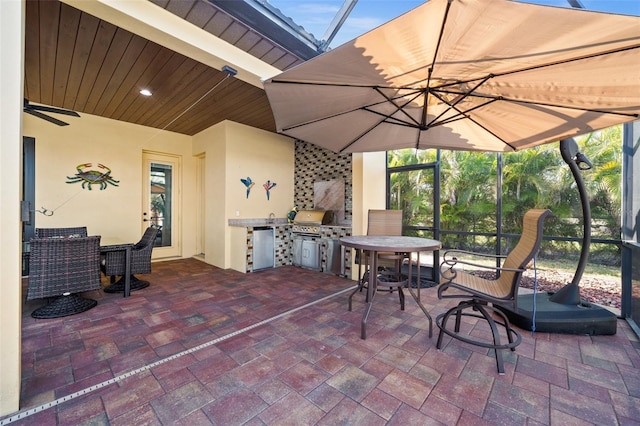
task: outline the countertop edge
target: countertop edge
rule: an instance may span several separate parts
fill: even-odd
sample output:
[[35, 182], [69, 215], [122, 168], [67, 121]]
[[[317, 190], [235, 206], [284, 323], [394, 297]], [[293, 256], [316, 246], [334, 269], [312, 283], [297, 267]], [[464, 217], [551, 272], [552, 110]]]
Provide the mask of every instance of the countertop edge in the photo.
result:
[[[228, 226], [235, 227], [253, 227], [272, 226], [276, 227], [287, 226], [291, 226], [292, 224], [288, 222], [286, 218], [281, 218], [270, 221], [268, 219], [260, 218], [250, 218], [246, 219], [228, 219]], [[349, 224], [344, 224], [342, 225], [321, 225], [322, 228], [330, 228], [351, 229], [352, 226]]]

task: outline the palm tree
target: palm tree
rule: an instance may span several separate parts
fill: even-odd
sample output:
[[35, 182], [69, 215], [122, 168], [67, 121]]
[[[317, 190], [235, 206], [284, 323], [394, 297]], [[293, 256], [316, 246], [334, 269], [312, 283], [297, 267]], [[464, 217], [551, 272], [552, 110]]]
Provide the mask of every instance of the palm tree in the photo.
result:
[[[485, 233], [495, 232], [496, 202], [496, 155], [476, 152], [450, 151], [443, 151], [441, 157], [441, 229], [446, 230], [471, 231]], [[460, 242], [454, 245], [461, 248], [463, 245], [470, 249], [476, 245], [476, 238], [464, 238], [465, 242]]]
[[[520, 234], [521, 219], [529, 208], [549, 208], [555, 214], [545, 221], [545, 236], [576, 237], [582, 234], [582, 211], [580, 199], [572, 173], [562, 159], [556, 142], [513, 153], [503, 154], [502, 199], [502, 232]], [[440, 159], [441, 193], [440, 229], [447, 231], [472, 231], [480, 233], [494, 233], [496, 229], [497, 154], [488, 153], [449, 151], [441, 151]], [[592, 162], [594, 167], [581, 173], [591, 197], [590, 201], [595, 234], [603, 238], [619, 239], [621, 227], [621, 145], [622, 125], [576, 138], [580, 149]], [[405, 170], [391, 173], [390, 199], [392, 208], [402, 208], [405, 213], [405, 223], [429, 225], [433, 216], [432, 203], [433, 184], [431, 172], [420, 170]], [[417, 151], [412, 149], [389, 152], [389, 167], [395, 167], [435, 162], [436, 150]], [[490, 243], [488, 238], [441, 236], [444, 247], [472, 248], [479, 243]], [[576, 243], [557, 241], [546, 245], [561, 253], [575, 252]]]
[[621, 173], [622, 151], [621, 147], [622, 135], [622, 126], [615, 126], [588, 135], [582, 141], [578, 141], [580, 150], [592, 161], [594, 167], [588, 172], [584, 173], [585, 184], [591, 196], [592, 215], [594, 222], [598, 222], [598, 233], [605, 238], [619, 238], [621, 234], [621, 207], [622, 203], [621, 186]]
[[557, 194], [556, 190], [561, 180], [558, 175], [560, 164], [556, 146], [548, 144], [512, 153], [503, 154], [503, 184], [502, 188], [503, 206], [503, 226], [505, 232], [520, 232], [521, 219], [527, 210], [538, 207], [548, 207], [556, 201], [552, 198]]

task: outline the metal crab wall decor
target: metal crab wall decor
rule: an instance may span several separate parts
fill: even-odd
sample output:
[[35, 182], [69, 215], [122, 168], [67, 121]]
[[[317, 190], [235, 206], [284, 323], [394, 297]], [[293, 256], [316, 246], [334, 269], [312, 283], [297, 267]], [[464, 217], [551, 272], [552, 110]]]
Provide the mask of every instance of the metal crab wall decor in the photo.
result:
[[73, 176], [67, 176], [67, 182], [68, 184], [81, 182], [83, 189], [87, 188], [92, 191], [92, 185], [96, 184], [100, 184], [100, 190], [105, 190], [108, 186], [108, 184], [117, 187], [119, 182], [111, 177], [111, 169], [103, 164], [97, 164], [98, 170], [90, 169], [92, 167], [92, 163], [83, 163], [76, 166], [77, 173]]

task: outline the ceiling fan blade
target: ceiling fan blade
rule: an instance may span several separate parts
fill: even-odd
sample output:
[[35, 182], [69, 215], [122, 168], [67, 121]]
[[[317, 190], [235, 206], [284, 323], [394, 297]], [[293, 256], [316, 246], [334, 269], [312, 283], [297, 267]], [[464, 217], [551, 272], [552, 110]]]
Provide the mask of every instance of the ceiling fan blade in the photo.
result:
[[41, 113], [38, 111], [28, 108], [24, 108], [24, 112], [40, 118], [60, 126], [66, 126], [70, 124], [65, 122], [49, 116]]
[[24, 110], [34, 110], [52, 113], [62, 114], [71, 116], [80, 117], [80, 115], [75, 111], [61, 108], [53, 107], [42, 105], [36, 105], [30, 104], [28, 99], [25, 98], [23, 106], [24, 106]]
[[44, 106], [38, 105], [34, 105], [30, 104], [29, 107], [30, 109], [40, 111], [67, 115], [71, 116], [80, 117], [80, 115], [75, 111], [58, 108]]

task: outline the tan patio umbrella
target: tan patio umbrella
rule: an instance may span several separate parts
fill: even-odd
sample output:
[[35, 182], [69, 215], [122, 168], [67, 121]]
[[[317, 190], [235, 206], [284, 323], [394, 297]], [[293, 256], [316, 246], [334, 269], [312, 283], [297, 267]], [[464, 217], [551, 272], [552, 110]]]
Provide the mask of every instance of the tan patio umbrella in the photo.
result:
[[503, 0], [431, 0], [411, 11], [339, 47], [265, 81], [264, 86], [272, 107], [279, 132], [337, 152], [382, 151], [409, 147], [483, 151], [513, 151], [574, 136], [636, 119], [640, 113], [640, 17], [536, 5]]

